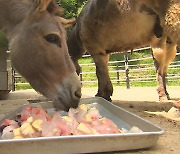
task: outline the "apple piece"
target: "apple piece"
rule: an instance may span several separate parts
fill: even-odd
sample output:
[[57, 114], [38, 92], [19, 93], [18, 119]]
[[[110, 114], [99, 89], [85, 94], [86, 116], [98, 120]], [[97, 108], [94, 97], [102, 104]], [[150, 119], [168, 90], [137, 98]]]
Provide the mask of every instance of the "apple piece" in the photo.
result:
[[26, 128], [26, 127], [30, 126], [30, 123], [26, 122], [24, 122], [20, 128], [21, 132], [25, 130]]
[[67, 121], [71, 123], [73, 122], [73, 119], [71, 117], [67, 116], [63, 116], [62, 118]]
[[32, 134], [35, 133], [35, 129], [30, 125], [29, 125], [22, 131], [22, 135]]
[[34, 128], [39, 131], [43, 130], [42, 129], [41, 124], [42, 126], [43, 121], [39, 119], [37, 120], [35, 120], [32, 124], [33, 128]]
[[17, 129], [13, 129], [14, 136], [21, 136], [22, 135], [21, 132], [20, 128], [15, 128]]
[[85, 125], [87, 124], [81, 123], [77, 126], [77, 130], [82, 132], [86, 134], [91, 134], [91, 132], [92, 132], [90, 128], [87, 127], [89, 126]]
[[33, 117], [31, 116], [25, 121], [31, 123], [33, 122]]
[[91, 115], [87, 114], [86, 113], [85, 119], [86, 117], [86, 121], [91, 122], [93, 121]]
[[23, 136], [16, 136], [12, 139], [18, 139], [25, 138]]
[[87, 112], [88, 108], [89, 107], [85, 104], [82, 104], [78, 107], [81, 109]]

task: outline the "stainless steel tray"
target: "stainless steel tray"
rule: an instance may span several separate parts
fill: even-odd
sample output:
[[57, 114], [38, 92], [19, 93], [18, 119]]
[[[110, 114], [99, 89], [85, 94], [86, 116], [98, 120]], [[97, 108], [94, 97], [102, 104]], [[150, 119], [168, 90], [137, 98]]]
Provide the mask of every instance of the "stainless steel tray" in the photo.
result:
[[[80, 103], [88, 104], [91, 106], [96, 106], [99, 110], [101, 115], [106, 117], [110, 119], [115, 122], [118, 127], [121, 128], [129, 129], [133, 126], [139, 127], [144, 132], [140, 133], [130, 133], [118, 134], [96, 135], [88, 135], [70, 136], [48, 137], [22, 139], [4, 140], [0, 140], [0, 152], [3, 154], [25, 154], [23, 153], [30, 154], [38, 154], [75, 153], [92, 153], [114, 151], [119, 151], [137, 149], [147, 148], [156, 145], [159, 137], [164, 131], [159, 127], [131, 113], [121, 108], [116, 106], [100, 97], [96, 97], [92, 98], [87, 98], [81, 99]], [[40, 105], [49, 112], [55, 112], [50, 101], [46, 103], [38, 103], [32, 105]], [[22, 106], [15, 111], [11, 113], [1, 120], [2, 122], [6, 118], [14, 119], [17, 113], [21, 112]]]

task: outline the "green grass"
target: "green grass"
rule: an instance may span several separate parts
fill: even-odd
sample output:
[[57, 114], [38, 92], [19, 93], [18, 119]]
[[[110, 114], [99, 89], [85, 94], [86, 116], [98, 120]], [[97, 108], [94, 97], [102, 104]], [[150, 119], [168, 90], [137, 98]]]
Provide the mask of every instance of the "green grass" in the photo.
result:
[[32, 87], [28, 84], [26, 85], [16, 85], [16, 90], [21, 90], [32, 89]]
[[[142, 82], [136, 82], [130, 81], [130, 87], [155, 87], [157, 86], [157, 82], [156, 81]], [[177, 82], [173, 81], [169, 81], [167, 84], [167, 86], [180, 86], [180, 80], [176, 81]], [[94, 83], [89, 83], [87, 84], [83, 84], [83, 87], [87, 88], [96, 87], [99, 85], [96, 83], [92, 84]], [[112, 84], [114, 85], [112, 86], [121, 86], [126, 87], [126, 83], [125, 82], [121, 82], [121, 80], [118, 84], [117, 82]]]

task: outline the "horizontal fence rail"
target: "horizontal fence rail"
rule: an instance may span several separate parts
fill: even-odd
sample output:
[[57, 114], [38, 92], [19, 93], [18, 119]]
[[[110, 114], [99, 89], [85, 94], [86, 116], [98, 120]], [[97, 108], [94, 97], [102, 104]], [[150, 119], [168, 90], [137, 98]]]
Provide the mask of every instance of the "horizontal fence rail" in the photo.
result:
[[[152, 56], [148, 57], [138, 58], [129, 59], [131, 58], [131, 54], [130, 52], [127, 52], [123, 53], [115, 53], [118, 54], [124, 54], [124, 59], [122, 60], [109, 61], [108, 65], [110, 78], [111, 78], [111, 82], [114, 84], [120, 85], [120, 82], [122, 85], [126, 85], [127, 88], [130, 88], [130, 85], [134, 83], [148, 83], [155, 82], [156, 80], [156, 72], [153, 61]], [[81, 68], [80, 79], [82, 83], [82, 85], [97, 85], [98, 81], [97, 80], [95, 67], [95, 63], [91, 62], [87, 62], [89, 63], [80, 63]], [[178, 81], [179, 84], [180, 82], [180, 61], [176, 60], [171, 63], [168, 68], [168, 72], [167, 76], [168, 82]], [[31, 88], [29, 84], [26, 80], [21, 77], [13, 68], [12, 70], [12, 74], [13, 90], [20, 89], [22, 89], [17, 87], [27, 87]], [[135, 52], [142, 52], [142, 50], [148, 50], [151, 48], [147, 47], [146, 48], [142, 48], [133, 50], [133, 54]], [[83, 55], [83, 59], [90, 58], [90, 55]], [[137, 63], [142, 61], [144, 61], [142, 62], [147, 61], [147, 60], [151, 62], [147, 63]], [[175, 57], [180, 56], [180, 53], [177, 53]]]

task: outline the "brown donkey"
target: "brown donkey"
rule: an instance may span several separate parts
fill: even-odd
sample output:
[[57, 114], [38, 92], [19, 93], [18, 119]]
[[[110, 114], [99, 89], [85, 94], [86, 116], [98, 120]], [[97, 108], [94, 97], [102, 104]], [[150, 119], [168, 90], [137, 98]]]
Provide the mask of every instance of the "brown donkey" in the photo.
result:
[[68, 52], [66, 41], [66, 35], [64, 27], [71, 25], [74, 20], [68, 20], [64, 19], [59, 16], [62, 11], [56, 3], [52, 0], [0, 0], [0, 29], [4, 32], [7, 37], [9, 41], [9, 48], [11, 52], [11, 57], [12, 63], [16, 70], [23, 76], [24, 76], [34, 89], [53, 101], [56, 108], [60, 108], [66, 110], [70, 107], [77, 107], [79, 100], [81, 96], [81, 85], [78, 77], [76, 73], [75, 68], [71, 59]]
[[86, 50], [92, 57], [96, 66], [96, 73], [98, 80], [98, 91], [97, 96], [101, 96], [108, 100], [111, 100], [110, 96], [112, 95], [113, 89], [108, 72], [108, 68], [109, 54], [113, 52], [122, 52], [136, 48], [151, 45], [157, 71], [159, 100], [164, 101], [170, 98], [166, 89], [166, 83], [165, 78], [168, 66], [173, 60], [175, 58], [177, 45], [180, 45], [180, 4], [179, 0], [88, 0], [77, 20], [77, 22], [68, 39], [68, 44], [69, 52], [75, 64], [78, 74], [80, 68], [78, 64], [78, 59], [82, 57], [82, 55]]

